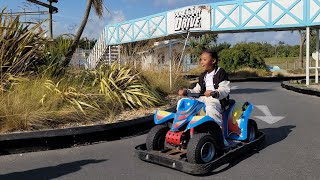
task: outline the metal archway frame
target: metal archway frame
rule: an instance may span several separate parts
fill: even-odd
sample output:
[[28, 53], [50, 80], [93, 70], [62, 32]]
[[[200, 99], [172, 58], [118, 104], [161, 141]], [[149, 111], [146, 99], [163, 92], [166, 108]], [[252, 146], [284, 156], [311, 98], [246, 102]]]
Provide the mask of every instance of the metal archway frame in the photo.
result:
[[[141, 18], [114, 24], [107, 25], [104, 29], [95, 46], [88, 58], [88, 62], [89, 68], [94, 68], [106, 51], [108, 46], [164, 37], [174, 37], [180, 34], [185, 34], [185, 29], [189, 29], [191, 33], [231, 33], [271, 31], [281, 30], [285, 31], [297, 29], [306, 29], [307, 34], [306, 47], [307, 45], [306, 70], [306, 74], [307, 86], [310, 82], [310, 69], [316, 69], [317, 75], [319, 67], [317, 62], [316, 67], [310, 67], [310, 58], [308, 55], [310, 51], [310, 28], [318, 28], [320, 25], [320, 0], [238, 0], [236, 1], [230, 1], [199, 5], [185, 7]], [[319, 52], [319, 47], [316, 51]]]

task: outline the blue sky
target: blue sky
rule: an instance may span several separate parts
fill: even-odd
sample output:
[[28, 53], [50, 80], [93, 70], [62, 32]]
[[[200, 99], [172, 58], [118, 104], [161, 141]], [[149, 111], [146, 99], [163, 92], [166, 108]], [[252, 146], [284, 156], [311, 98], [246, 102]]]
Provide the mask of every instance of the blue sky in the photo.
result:
[[[108, 10], [105, 9], [104, 17], [100, 19], [93, 13], [91, 13], [88, 23], [83, 35], [92, 38], [97, 38], [106, 24], [119, 22], [142, 17], [177, 8], [190, 5], [212, 3], [226, 0], [152, 0], [154, 1], [146, 0], [105, 0], [104, 3]], [[60, 0], [55, 6], [59, 8], [59, 13], [53, 15], [54, 23], [54, 36], [66, 33], [75, 33], [79, 24], [80, 24], [86, 4], [87, 0]], [[228, 42], [233, 44], [239, 42], [268, 42], [274, 44], [278, 43], [279, 41], [283, 41], [289, 44], [299, 44], [299, 36], [297, 32], [292, 33], [290, 32], [261, 32], [257, 33], [249, 33], [223, 34], [219, 35], [219, 39], [218, 42]], [[31, 5], [26, 3], [26, 0], [0, 0], [0, 8], [7, 7], [7, 10], [11, 10], [14, 12], [26, 10], [38, 10], [38, 6]], [[35, 20], [42, 19], [46, 19], [47, 15], [43, 16], [21, 17], [28, 20], [31, 19]], [[40, 7], [40, 10], [46, 10]], [[45, 0], [40, 1], [46, 2]]]

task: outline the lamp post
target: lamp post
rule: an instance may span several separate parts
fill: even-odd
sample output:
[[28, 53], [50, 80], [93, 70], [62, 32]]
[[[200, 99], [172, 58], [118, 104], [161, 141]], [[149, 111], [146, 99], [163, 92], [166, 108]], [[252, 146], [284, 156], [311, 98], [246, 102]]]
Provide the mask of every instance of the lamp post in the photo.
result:
[[57, 0], [48, 0], [49, 4], [47, 4], [43, 2], [36, 0], [26, 0], [28, 1], [35, 4], [48, 8], [49, 14], [49, 27], [50, 39], [48, 40], [53, 41], [53, 36], [52, 19], [52, 14], [56, 13], [58, 12], [58, 8], [57, 8], [53, 6], [52, 7], [52, 3], [56, 3], [59, 1]]

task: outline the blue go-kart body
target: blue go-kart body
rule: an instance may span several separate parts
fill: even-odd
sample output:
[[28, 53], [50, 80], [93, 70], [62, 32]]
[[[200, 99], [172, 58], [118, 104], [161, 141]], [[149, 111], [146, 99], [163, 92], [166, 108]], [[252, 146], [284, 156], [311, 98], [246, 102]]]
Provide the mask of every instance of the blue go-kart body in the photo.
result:
[[146, 143], [136, 147], [137, 154], [140, 159], [149, 162], [165, 166], [191, 174], [204, 174], [228, 162], [251, 149], [258, 147], [264, 141], [264, 134], [258, 131], [257, 125], [255, 121], [249, 118], [254, 106], [248, 102], [240, 102], [236, 103], [234, 100], [230, 100], [221, 117], [222, 121], [217, 121], [218, 117], [211, 117], [206, 115], [206, 108], [204, 103], [194, 98], [201, 96], [198, 94], [188, 94], [189, 98], [184, 98], [180, 100], [177, 106], [176, 112], [172, 112], [157, 110], [154, 115], [154, 121], [155, 125], [149, 132], [147, 136]]
[[222, 117], [222, 124], [218, 121], [211, 117], [206, 115], [205, 104], [195, 99], [187, 98], [183, 98], [177, 106], [177, 111], [176, 113], [157, 110], [154, 115], [154, 123], [157, 125], [165, 123], [168, 121], [172, 121], [172, 125], [170, 131], [174, 132], [181, 131], [182, 126], [186, 126], [185, 127], [184, 131], [186, 131], [206, 123], [211, 122], [215, 123], [221, 127], [223, 131], [223, 136], [228, 139], [243, 141], [247, 139], [248, 123], [253, 107], [252, 103], [246, 102], [236, 103], [231, 100], [228, 108], [223, 112]]

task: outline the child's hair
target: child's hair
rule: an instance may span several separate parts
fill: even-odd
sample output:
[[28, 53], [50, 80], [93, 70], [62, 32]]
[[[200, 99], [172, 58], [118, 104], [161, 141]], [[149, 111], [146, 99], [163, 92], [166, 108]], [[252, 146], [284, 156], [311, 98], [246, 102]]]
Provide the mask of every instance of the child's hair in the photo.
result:
[[214, 60], [215, 58], [217, 62], [218, 60], [218, 53], [216, 51], [208, 49], [204, 49], [201, 53], [201, 54], [206, 53], [210, 54], [210, 55]]

